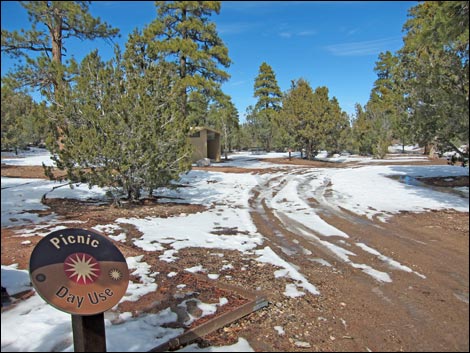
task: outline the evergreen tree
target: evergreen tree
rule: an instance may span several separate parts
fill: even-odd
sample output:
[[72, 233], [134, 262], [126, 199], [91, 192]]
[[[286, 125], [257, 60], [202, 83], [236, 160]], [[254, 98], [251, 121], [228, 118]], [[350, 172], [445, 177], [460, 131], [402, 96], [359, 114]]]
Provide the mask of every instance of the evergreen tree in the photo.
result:
[[236, 132], [235, 136], [234, 137], [234, 147], [235, 147], [241, 150], [246, 150], [255, 145], [255, 144], [252, 140], [251, 128], [248, 122], [247, 122], [240, 124], [239, 128]]
[[[98, 38], [110, 39], [116, 36], [119, 30], [112, 28], [101, 20], [90, 15], [89, 10], [89, 2], [85, 1], [22, 1], [21, 5], [27, 10], [32, 25], [32, 29], [19, 32], [15, 31], [11, 32], [2, 29], [1, 43], [2, 51], [15, 58], [24, 59], [25, 64], [18, 65], [16, 71], [8, 75], [23, 86], [26, 85], [40, 90], [43, 95], [52, 103], [52, 110], [58, 105], [64, 104], [63, 98], [66, 90], [66, 85], [71, 79], [76, 70], [76, 62], [72, 59], [64, 65], [63, 60], [66, 50], [66, 39], [73, 37], [82, 40], [92, 40]], [[63, 130], [66, 129], [67, 119], [50, 121], [50, 123], [57, 131], [57, 143], [62, 147], [64, 135]]]
[[246, 108], [246, 123], [245, 125], [248, 131], [247, 132], [248, 137], [251, 144], [248, 148], [259, 148], [264, 145], [264, 141], [263, 137], [265, 136], [266, 126], [265, 121], [261, 119], [261, 118], [257, 113], [252, 105], [251, 105]]
[[284, 138], [290, 147], [299, 148], [306, 148], [307, 159], [313, 159], [322, 148], [332, 153], [339, 152], [345, 148], [349, 140], [349, 119], [346, 113], [341, 110], [337, 97], [329, 98], [329, 91], [327, 87], [317, 87], [314, 92], [308, 82], [302, 79], [293, 82], [290, 90], [284, 95], [283, 106], [279, 120], [284, 132]]
[[35, 103], [31, 97], [26, 92], [13, 90], [8, 84], [2, 84], [1, 93], [1, 150], [7, 150], [14, 149], [17, 155], [19, 149], [25, 148], [29, 145], [39, 145], [45, 137], [44, 110], [46, 106]]
[[[406, 98], [401, 85], [398, 79], [399, 75], [398, 58], [388, 51], [384, 53], [381, 53], [374, 69], [378, 77], [371, 92], [370, 105], [372, 106], [376, 115], [380, 109], [381, 122], [377, 122], [377, 128], [388, 128], [390, 131], [378, 131], [381, 135], [382, 141], [378, 144], [385, 144], [393, 138], [398, 138], [401, 142], [404, 150], [404, 145], [408, 142], [412, 142], [412, 132], [410, 116], [406, 108]], [[387, 149], [381, 147], [383, 151]]]
[[219, 85], [228, 79], [229, 75], [218, 66], [228, 67], [231, 63], [228, 54], [228, 50], [218, 35], [215, 24], [209, 21], [209, 16], [220, 11], [220, 1], [156, 1], [157, 11], [157, 17], [145, 30], [145, 36], [150, 45], [150, 57], [155, 60], [164, 60], [176, 65], [180, 79], [180, 110], [184, 117], [188, 117], [188, 92], [194, 90], [200, 91], [205, 95], [211, 97], [219, 90]]
[[392, 121], [390, 113], [386, 108], [386, 107], [376, 93], [372, 93], [372, 95], [366, 106], [366, 114], [371, 128], [369, 137], [372, 144], [372, 152], [375, 157], [380, 158], [384, 158], [392, 141], [393, 134], [392, 125]]
[[209, 98], [205, 95], [198, 91], [193, 91], [189, 93], [188, 104], [188, 123], [190, 127], [203, 126], [209, 126], [208, 116], [209, 108]]
[[284, 119], [284, 115], [282, 113], [282, 108], [281, 111], [275, 115], [272, 124], [273, 128], [272, 145], [276, 151], [283, 152], [290, 148], [290, 149], [294, 148], [299, 144], [296, 144], [295, 137], [290, 132], [290, 128], [288, 124]]
[[283, 101], [282, 118], [290, 127], [290, 133], [294, 136], [297, 144], [296, 148], [305, 148], [307, 160], [315, 157], [320, 147], [322, 139], [322, 131], [318, 128], [315, 110], [315, 103], [316, 98], [313, 91], [308, 82], [303, 79], [296, 80], [298, 81], [293, 81], [290, 89], [284, 97]]
[[374, 132], [372, 124], [369, 117], [366, 113], [361, 105], [357, 103], [355, 106], [355, 118], [352, 125], [353, 146], [356, 151], [361, 155], [368, 155], [373, 154], [374, 138]]
[[[27, 63], [19, 66], [14, 74], [21, 84], [43, 89], [52, 87], [56, 90], [64, 78], [63, 58], [66, 51], [66, 39], [73, 37], [83, 40], [92, 40], [98, 38], [110, 39], [117, 35], [119, 29], [114, 29], [99, 19], [92, 17], [89, 13], [89, 1], [20, 1], [21, 5], [27, 10], [32, 26], [30, 30], [10, 32], [2, 29], [1, 42], [2, 51], [16, 58], [22, 58]], [[31, 53], [40, 54], [32, 57]]]
[[311, 148], [312, 158], [322, 149], [328, 149], [327, 143], [329, 135], [334, 135], [334, 128], [335, 118], [332, 117], [329, 96], [328, 97], [329, 91], [327, 87], [324, 86], [316, 88], [313, 94], [313, 103], [312, 120], [311, 122], [312, 126], [311, 130], [314, 141]]
[[213, 104], [211, 104], [208, 115], [209, 126], [221, 132], [222, 136], [222, 147], [225, 154], [225, 159], [227, 159], [227, 153], [232, 150], [232, 147], [235, 142], [235, 137], [239, 127], [238, 112], [230, 97], [224, 94], [219, 94]]
[[398, 128], [405, 120], [407, 116], [401, 113], [403, 104], [403, 96], [395, 82], [394, 71], [397, 65], [397, 58], [393, 56], [389, 51], [385, 53], [381, 53], [374, 69], [378, 77], [374, 84], [369, 100], [365, 108], [368, 119], [371, 129], [369, 133], [370, 141], [372, 145], [372, 153], [375, 157], [382, 158], [387, 154], [389, 145], [390, 145], [394, 136], [394, 127]]
[[436, 143], [444, 149], [449, 146], [460, 153], [458, 149], [460, 143], [469, 144], [469, 20], [469, 8], [468, 1], [425, 1], [410, 9], [409, 14], [409, 19], [404, 26], [406, 33], [403, 47], [399, 52], [399, 66], [400, 78], [407, 101], [407, 107], [413, 117], [412, 126], [421, 144], [426, 146], [431, 143]]
[[171, 180], [179, 178], [179, 174], [190, 169], [187, 129], [178, 109], [178, 78], [172, 66], [163, 62], [156, 64], [147, 56], [147, 42], [139, 33], [135, 32], [129, 38], [123, 60], [117, 49], [115, 59], [104, 64], [96, 51], [87, 56], [81, 63], [75, 87], [67, 91], [64, 98], [67, 104], [57, 108], [58, 114], [68, 117], [69, 123], [64, 131], [65, 137], [63, 149], [56, 148], [54, 156], [58, 167], [67, 171], [67, 178], [72, 182], [86, 182], [90, 185], [106, 186], [118, 190], [114, 194], [117, 201], [119, 192], [123, 192], [130, 201], [138, 200], [144, 187], [151, 194], [155, 188], [168, 185]]
[[260, 66], [258, 75], [255, 79], [254, 88], [254, 97], [259, 99], [258, 100], [255, 107], [257, 111], [271, 109], [275, 111], [279, 111], [281, 107], [281, 100], [282, 94], [276, 80], [275, 74], [271, 66], [264, 62]]
[[276, 117], [281, 107], [281, 99], [282, 95], [273, 70], [267, 63], [263, 62], [260, 66], [258, 75], [255, 79], [254, 88], [254, 97], [258, 99], [254, 111], [253, 119], [257, 120], [256, 125], [259, 130], [258, 133], [258, 137], [266, 150], [270, 151], [272, 143]]
[[334, 97], [328, 101], [329, 108], [327, 114], [327, 119], [325, 122], [325, 143], [324, 148], [332, 154], [335, 153], [339, 153], [347, 147], [349, 136], [349, 128], [350, 130], [349, 118], [346, 113], [342, 111], [338, 101], [336, 97]]

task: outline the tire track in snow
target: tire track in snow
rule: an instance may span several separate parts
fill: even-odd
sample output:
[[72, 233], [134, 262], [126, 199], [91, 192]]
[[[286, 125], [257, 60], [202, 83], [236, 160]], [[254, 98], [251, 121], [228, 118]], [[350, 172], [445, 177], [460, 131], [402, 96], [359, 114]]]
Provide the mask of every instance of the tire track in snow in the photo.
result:
[[[356, 268], [379, 282], [392, 282], [390, 275], [387, 271], [396, 270], [411, 272], [422, 278], [425, 277], [394, 260], [381, 254], [376, 250], [369, 247], [362, 243], [356, 243], [350, 239], [348, 235], [325, 221], [319, 216], [318, 212], [326, 212], [340, 217], [348, 222], [361, 222], [368, 226], [381, 227], [376, 225], [371, 221], [344, 212], [339, 208], [329, 203], [325, 195], [330, 181], [326, 176], [315, 190], [309, 190], [312, 180], [322, 176], [318, 171], [314, 171], [302, 169], [295, 169], [285, 173], [277, 174], [268, 178], [260, 176], [258, 186], [253, 189], [250, 204], [253, 210], [252, 217], [260, 232], [276, 247], [281, 250], [283, 257], [293, 262], [302, 262], [298, 258], [309, 258], [310, 266], [314, 263], [328, 265], [334, 263], [336, 267], [339, 263]], [[351, 260], [351, 256], [366, 261], [366, 263], [356, 263]], [[315, 194], [317, 202], [313, 203], [308, 194]], [[375, 268], [378, 264], [380, 269]]]

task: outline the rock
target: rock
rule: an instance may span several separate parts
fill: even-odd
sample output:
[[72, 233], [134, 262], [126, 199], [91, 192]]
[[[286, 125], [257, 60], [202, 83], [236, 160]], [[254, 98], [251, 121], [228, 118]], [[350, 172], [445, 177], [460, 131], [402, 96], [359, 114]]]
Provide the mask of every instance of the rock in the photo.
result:
[[198, 302], [194, 300], [189, 300], [187, 301], [186, 302], [186, 309], [188, 314], [196, 318], [197, 318], [201, 317], [203, 312], [198, 306]]
[[198, 160], [196, 163], [197, 166], [200, 167], [206, 167], [210, 166], [211, 163], [209, 158], [205, 158]]
[[183, 324], [189, 320], [190, 320], [190, 318], [185, 308], [184, 308], [180, 306], [176, 306], [172, 308], [172, 311], [176, 313], [177, 315], [177, 321], [179, 324]]
[[296, 347], [303, 348], [311, 348], [311, 347], [310, 343], [302, 341], [295, 341], [294, 343]]

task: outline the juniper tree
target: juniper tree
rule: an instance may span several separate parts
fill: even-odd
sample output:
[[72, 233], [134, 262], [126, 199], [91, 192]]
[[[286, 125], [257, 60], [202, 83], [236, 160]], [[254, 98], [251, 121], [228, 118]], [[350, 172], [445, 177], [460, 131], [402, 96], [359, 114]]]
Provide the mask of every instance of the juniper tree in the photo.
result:
[[346, 112], [342, 111], [342, 110], [336, 97], [329, 99], [328, 106], [327, 119], [325, 122], [325, 137], [324, 148], [331, 153], [338, 153], [347, 147], [349, 138], [350, 128], [349, 118]]
[[178, 78], [172, 66], [163, 62], [155, 63], [146, 56], [147, 43], [139, 33], [135, 32], [129, 38], [123, 58], [117, 49], [115, 59], [103, 63], [96, 51], [87, 56], [81, 63], [75, 85], [67, 93], [65, 97], [67, 104], [60, 107], [60, 113], [69, 117], [69, 123], [64, 132], [66, 136], [63, 149], [56, 149], [55, 159], [58, 167], [67, 171], [67, 178], [72, 182], [86, 182], [90, 185], [106, 186], [118, 190], [113, 195], [118, 195], [122, 191], [130, 201], [138, 200], [143, 189], [149, 190], [150, 195], [155, 188], [169, 185], [170, 181], [179, 178], [180, 173], [190, 170], [189, 150], [186, 132], [178, 106]]
[[369, 132], [372, 145], [372, 152], [375, 158], [384, 158], [392, 141], [393, 133], [392, 125], [393, 123], [391, 113], [386, 106], [377, 93], [373, 92], [370, 99], [366, 105], [366, 109], [365, 113], [367, 117], [371, 128]]
[[231, 150], [235, 139], [235, 135], [239, 128], [238, 112], [230, 97], [222, 93], [216, 96], [214, 101], [210, 106], [208, 113], [208, 125], [220, 131], [222, 135], [222, 143], [225, 154], [225, 159], [227, 159], [227, 152]]
[[308, 82], [303, 79], [296, 80], [298, 81], [293, 81], [290, 90], [284, 96], [282, 114], [283, 118], [290, 127], [290, 133], [294, 136], [299, 148], [306, 148], [307, 159], [312, 159], [319, 147], [320, 137], [320, 132], [316, 126], [314, 111], [315, 97], [313, 91]]
[[297, 148], [305, 148], [308, 160], [314, 158], [321, 149], [325, 149], [332, 152], [338, 151], [345, 146], [348, 137], [349, 121], [347, 115], [342, 111], [336, 98], [329, 99], [329, 91], [327, 87], [317, 87], [314, 92], [308, 82], [303, 79], [296, 80], [298, 81], [293, 81], [290, 89], [284, 96], [281, 114], [281, 118], [288, 127], [288, 132], [294, 139]]
[[352, 125], [353, 146], [356, 151], [361, 155], [368, 155], [373, 154], [374, 136], [373, 126], [370, 120], [370, 116], [368, 116], [361, 105], [357, 103], [355, 106], [355, 116]]
[[46, 107], [42, 104], [35, 103], [31, 96], [27, 92], [14, 90], [8, 83], [2, 84], [1, 91], [1, 150], [14, 149], [17, 155], [18, 149], [27, 147], [30, 144], [37, 145], [43, 141], [45, 137], [45, 123], [43, 118]]

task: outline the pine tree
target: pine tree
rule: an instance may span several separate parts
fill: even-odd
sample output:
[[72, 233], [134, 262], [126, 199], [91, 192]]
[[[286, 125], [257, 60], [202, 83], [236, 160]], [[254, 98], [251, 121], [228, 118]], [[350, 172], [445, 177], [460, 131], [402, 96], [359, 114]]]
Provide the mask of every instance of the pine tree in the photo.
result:
[[231, 63], [228, 54], [228, 50], [218, 35], [215, 24], [209, 21], [209, 16], [220, 11], [220, 1], [156, 1], [157, 11], [157, 17], [145, 30], [145, 35], [149, 43], [150, 57], [155, 60], [164, 60], [176, 65], [180, 79], [180, 109], [183, 116], [187, 117], [189, 113], [187, 108], [189, 91], [197, 90], [210, 97], [218, 91], [220, 84], [230, 77], [220, 66], [227, 68]]
[[275, 111], [279, 111], [281, 106], [281, 100], [282, 94], [276, 80], [275, 74], [271, 66], [264, 62], [260, 66], [258, 75], [255, 79], [254, 88], [254, 97], [259, 99], [258, 100], [255, 107], [257, 111], [271, 109]]
[[209, 98], [205, 95], [198, 91], [193, 91], [189, 93], [188, 102], [188, 122], [189, 126], [193, 127], [198, 126], [209, 126], [208, 116], [209, 108]]
[[412, 114], [412, 127], [422, 145], [436, 143], [443, 148], [450, 147], [461, 154], [458, 148], [460, 143], [469, 144], [469, 16], [469, 1], [425, 1], [410, 9], [409, 14], [409, 19], [404, 26], [405, 35], [403, 48], [399, 52], [399, 62], [400, 82], [403, 86], [403, 91], [407, 98], [407, 108]]
[[[400, 139], [404, 151], [404, 145], [412, 140], [412, 133], [410, 115], [406, 109], [406, 97], [398, 80], [398, 57], [393, 55], [389, 51], [381, 53], [374, 69], [378, 77], [374, 84], [368, 106], [372, 107], [376, 116], [380, 110], [382, 112], [379, 114], [381, 122], [377, 120], [376, 129], [383, 129], [388, 128], [390, 131], [376, 131], [380, 134], [382, 141], [378, 144], [385, 144], [395, 138]], [[384, 156], [388, 148], [382, 147], [380, 155]]]
[[259, 99], [258, 100], [255, 106], [252, 119], [256, 120], [255, 124], [258, 129], [257, 135], [267, 151], [270, 151], [271, 148], [276, 117], [281, 108], [281, 100], [282, 94], [278, 85], [273, 69], [267, 63], [263, 62], [260, 67], [258, 75], [255, 79], [254, 88], [254, 97]]
[[[89, 1], [22, 1], [21, 5], [27, 10], [33, 28], [20, 33], [16, 31], [10, 32], [2, 29], [1, 42], [2, 51], [16, 58], [25, 58], [26, 64], [19, 67], [14, 76], [23, 84], [44, 89], [52, 87], [56, 90], [64, 79], [63, 57], [66, 50], [66, 39], [73, 37], [83, 40], [93, 40], [97, 38], [111, 39], [118, 34], [118, 29], [114, 29], [99, 19], [92, 17], [89, 13]], [[29, 53], [40, 54], [33, 57]]]

